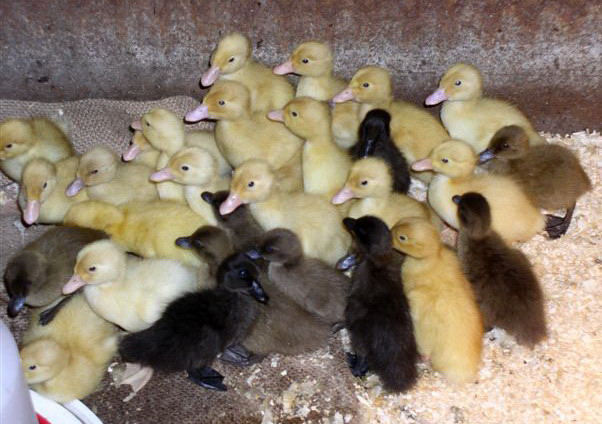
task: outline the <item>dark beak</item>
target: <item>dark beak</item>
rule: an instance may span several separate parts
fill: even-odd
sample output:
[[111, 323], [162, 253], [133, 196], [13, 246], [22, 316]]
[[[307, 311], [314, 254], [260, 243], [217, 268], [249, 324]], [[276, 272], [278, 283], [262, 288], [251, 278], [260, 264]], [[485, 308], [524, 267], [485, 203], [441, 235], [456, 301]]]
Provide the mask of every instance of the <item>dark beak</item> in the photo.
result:
[[253, 260], [257, 260], [262, 258], [262, 256], [257, 249], [251, 249], [244, 253], [249, 259]]
[[18, 314], [23, 308], [25, 304], [25, 300], [26, 300], [24, 296], [16, 296], [11, 298], [8, 304], [7, 311], [8, 316], [11, 318], [15, 318]]
[[263, 288], [260, 283], [255, 280], [254, 279], [251, 283], [251, 287], [249, 289], [249, 295], [259, 302], [265, 304], [269, 301], [269, 296], [265, 292]]
[[459, 195], [455, 195], [452, 197], [452, 201], [456, 204], [459, 205], [461, 200], [461, 196]]
[[175, 244], [180, 247], [187, 249], [191, 249], [193, 246], [192, 241], [190, 237], [180, 237], [176, 239]]
[[347, 217], [343, 219], [343, 223], [346, 228], [349, 232], [353, 232], [353, 230], [355, 227], [356, 219]]
[[348, 254], [348, 255], [341, 258], [336, 264], [336, 269], [343, 271], [347, 271], [348, 270], [355, 265], [356, 265], [358, 260], [356, 255], [354, 254]]
[[212, 192], [206, 191], [201, 194], [201, 198], [206, 202], [209, 204], [212, 204], [214, 198], [214, 194]]
[[479, 165], [483, 164], [494, 158], [495, 158], [495, 153], [490, 149], [486, 149], [488, 150], [485, 150], [479, 154]]

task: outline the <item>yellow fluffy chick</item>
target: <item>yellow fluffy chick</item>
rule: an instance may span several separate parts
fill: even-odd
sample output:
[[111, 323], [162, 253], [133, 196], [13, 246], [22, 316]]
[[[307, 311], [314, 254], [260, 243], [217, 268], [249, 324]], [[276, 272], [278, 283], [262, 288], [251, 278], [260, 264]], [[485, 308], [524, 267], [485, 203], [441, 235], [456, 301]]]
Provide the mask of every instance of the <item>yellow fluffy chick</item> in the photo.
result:
[[55, 164], [40, 158], [33, 159], [24, 166], [18, 201], [23, 213], [23, 220], [26, 224], [30, 225], [36, 222], [44, 224], [57, 224], [62, 222], [66, 213], [73, 204], [89, 199], [85, 190], [72, 197], [67, 197], [64, 191], [75, 176], [79, 161], [77, 157], [69, 157]]
[[488, 174], [473, 174], [477, 163], [477, 156], [469, 145], [461, 141], [455, 140], [450, 140], [435, 148], [428, 158], [414, 163], [412, 167], [415, 171], [432, 170], [436, 173], [428, 188], [428, 202], [437, 214], [453, 228], [458, 229], [457, 207], [452, 200], [453, 195], [459, 195], [469, 192], [477, 192], [484, 196], [490, 205], [492, 216], [492, 227], [503, 238], [508, 242], [528, 240], [544, 228], [545, 222], [544, 217], [529, 199], [515, 181], [508, 177]]
[[308, 256], [321, 259], [332, 265], [346, 253], [351, 241], [349, 235], [342, 225], [341, 217], [336, 208], [321, 196], [307, 194], [302, 192], [296, 193], [285, 193], [276, 187], [274, 175], [266, 161], [258, 160], [249, 160], [235, 170], [231, 184], [229, 197], [220, 205], [220, 214], [226, 215], [232, 212], [242, 204], [249, 204], [251, 213], [263, 229], [267, 231], [277, 227], [285, 228], [295, 232], [301, 241], [304, 253]]
[[356, 161], [352, 166], [344, 186], [332, 199], [333, 204], [341, 204], [353, 198], [361, 199], [351, 205], [347, 216], [354, 218], [359, 218], [365, 215], [373, 215], [383, 220], [390, 229], [395, 224], [401, 219], [407, 217], [421, 217], [425, 219], [430, 219], [430, 213], [428, 207], [424, 204], [403, 194], [393, 193], [391, 171], [387, 163], [378, 158], [370, 157]]
[[102, 379], [111, 359], [117, 350], [118, 331], [116, 327], [94, 313], [82, 295], [76, 294], [58, 313], [50, 323], [43, 326], [39, 324], [39, 310], [33, 313], [29, 327], [23, 337], [23, 346], [20, 351], [21, 363], [28, 384], [37, 392], [53, 400], [63, 403], [84, 398], [96, 390]]
[[334, 143], [330, 127], [330, 113], [328, 104], [308, 97], [297, 97], [287, 104], [284, 109], [270, 112], [267, 117], [275, 121], [282, 121], [293, 134], [305, 140], [302, 153], [302, 167], [304, 192], [311, 194], [324, 195], [328, 200], [343, 186], [352, 161], [348, 154]]
[[62, 287], [63, 294], [71, 294], [83, 286], [83, 294], [93, 311], [103, 318], [130, 332], [140, 331], [149, 327], [160, 318], [166, 306], [181, 295], [202, 288], [209, 288], [211, 284], [206, 274], [199, 276], [196, 268], [184, 265], [176, 260], [168, 259], [143, 259], [129, 255], [112, 240], [99, 240], [88, 245], [78, 252], [72, 278]]
[[9, 119], [0, 123], [0, 168], [8, 177], [17, 182], [21, 181], [21, 176], [23, 168], [31, 159], [42, 158], [54, 163], [74, 155], [74, 152], [69, 140], [63, 131], [54, 123], [50, 120], [45, 118], [33, 118], [31, 119]]
[[122, 155], [122, 160], [126, 162], [131, 162], [148, 166], [155, 170], [157, 164], [158, 158], [161, 152], [153, 147], [141, 131], [135, 131], [133, 136], [129, 143], [128, 147]]
[[153, 169], [147, 166], [139, 164], [125, 164], [121, 162], [115, 153], [105, 146], [96, 146], [81, 156], [75, 179], [70, 183], [65, 192], [68, 197], [75, 196], [85, 188], [90, 199], [118, 205], [131, 201], [150, 201], [158, 199], [157, 190], [154, 183], [148, 181]]
[[198, 147], [188, 147], [175, 154], [169, 161], [166, 167], [152, 174], [151, 181], [173, 181], [184, 186], [185, 197], [189, 206], [192, 210], [206, 219], [209, 224], [213, 225], [217, 225], [217, 221], [214, 214], [212, 205], [204, 201], [201, 196], [203, 192], [208, 191], [212, 193], [223, 190], [228, 190], [230, 183], [230, 177], [222, 177], [218, 175], [217, 162], [214, 156], [208, 150]]
[[426, 220], [418, 218], [407, 218], [399, 222], [392, 230], [394, 248], [407, 255], [402, 266], [403, 288], [409, 302], [417, 345], [420, 353], [430, 359], [434, 369], [444, 374], [446, 378], [455, 383], [473, 382], [477, 377], [481, 357], [483, 329], [482, 319], [470, 285], [463, 273], [455, 253], [441, 243], [437, 229]]
[[523, 127], [527, 133], [531, 145], [546, 143], [544, 139], [534, 130], [529, 121], [519, 109], [507, 102], [491, 98], [483, 97], [482, 76], [476, 67], [468, 64], [458, 63], [449, 68], [443, 76], [437, 90], [426, 99], [425, 104], [434, 105], [444, 101], [441, 111], [441, 120], [452, 138], [463, 140], [472, 146], [475, 152], [479, 153], [487, 148], [489, 142], [495, 133], [504, 126], [515, 125]]
[[233, 167], [237, 167], [249, 159], [265, 159], [277, 173], [279, 185], [288, 192], [302, 187], [301, 172], [301, 150], [302, 140], [293, 134], [280, 122], [274, 122], [268, 119], [265, 112], [252, 112], [250, 108], [250, 100], [249, 91], [243, 84], [233, 81], [218, 81], [204, 98], [200, 106], [186, 115], [187, 121], [196, 121], [204, 119], [216, 119], [215, 136], [217, 144], [224, 157]]
[[241, 33], [231, 33], [221, 39], [211, 57], [209, 70], [204, 73], [201, 79], [202, 85], [206, 87], [213, 85], [218, 80], [226, 80], [235, 81], [243, 84], [249, 89], [251, 106], [254, 111], [261, 111], [265, 112], [282, 107], [294, 97], [294, 89], [285, 77], [274, 75], [270, 69], [253, 59], [251, 41]]
[[65, 225], [73, 225], [102, 230], [111, 236], [113, 240], [129, 251], [147, 258], [159, 257], [178, 260], [185, 264], [193, 266], [199, 266], [204, 263], [192, 251], [176, 246], [175, 241], [180, 236], [194, 232], [200, 226], [207, 225], [207, 221], [188, 207], [179, 203], [166, 201], [140, 202], [131, 202], [118, 206], [96, 201], [88, 201], [74, 205], [67, 213], [64, 220]]

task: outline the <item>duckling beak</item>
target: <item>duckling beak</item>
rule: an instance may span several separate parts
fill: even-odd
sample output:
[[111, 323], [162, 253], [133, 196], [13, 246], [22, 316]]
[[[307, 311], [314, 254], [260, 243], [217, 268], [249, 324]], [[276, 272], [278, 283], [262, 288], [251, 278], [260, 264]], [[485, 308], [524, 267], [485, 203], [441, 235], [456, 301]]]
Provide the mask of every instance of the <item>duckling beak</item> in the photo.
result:
[[331, 203], [337, 205], [341, 204], [354, 197], [354, 194], [352, 190], [347, 187], [342, 188], [337, 194], [334, 195], [331, 201]]
[[39, 216], [40, 210], [40, 202], [37, 200], [31, 200], [26, 202], [26, 207], [23, 213], [23, 219], [26, 224], [31, 225], [36, 222]]
[[228, 197], [220, 206], [219, 210], [221, 215], [226, 215], [232, 213], [236, 209], [243, 203], [239, 196], [233, 193], [231, 193]]
[[220, 68], [216, 66], [213, 66], [202, 75], [201, 82], [204, 87], [208, 87], [214, 84], [217, 79], [219, 78], [220, 74]]
[[354, 96], [351, 88], [346, 88], [346, 89], [342, 91], [336, 95], [330, 100], [335, 103], [340, 103], [352, 100], [354, 99]]
[[352, 267], [357, 264], [357, 256], [353, 254], [349, 254], [345, 256], [338, 260], [335, 266], [337, 270], [346, 271], [350, 269]]
[[134, 143], [132, 143], [128, 148], [122, 155], [122, 159], [127, 162], [132, 160], [136, 158], [141, 151], [140, 147]]
[[420, 160], [413, 163], [411, 167], [413, 171], [424, 171], [431, 170], [433, 169], [432, 162], [430, 158], [427, 158]]
[[142, 125], [141, 120], [136, 120], [132, 122], [130, 126], [131, 128], [138, 131], [142, 131]]
[[175, 178], [174, 174], [171, 172], [170, 168], [166, 167], [155, 172], [150, 175], [149, 179], [154, 182], [160, 182], [170, 180]]
[[262, 258], [262, 256], [259, 252], [258, 250], [253, 248], [244, 253], [249, 259], [253, 260], [257, 260]]
[[348, 217], [343, 219], [343, 223], [345, 227], [349, 232], [353, 232], [357, 220], [353, 218]]
[[283, 75], [288, 74], [296, 72], [295, 71], [293, 64], [291, 60], [288, 61], [283, 63], [273, 68], [273, 73], [277, 75]]
[[455, 195], [452, 197], [452, 201], [456, 204], [459, 205], [461, 200], [461, 196], [459, 195]]
[[491, 149], [487, 149], [485, 150], [479, 154], [479, 159], [478, 164], [481, 165], [495, 158], [495, 154]]
[[448, 99], [447, 95], [445, 93], [445, 89], [443, 88], [439, 88], [429, 96], [426, 98], [425, 103], [427, 105], [435, 105], [440, 103]]
[[62, 291], [64, 295], [67, 295], [72, 293], [87, 284], [77, 273], [74, 273], [73, 275], [67, 283], [63, 286]]
[[25, 304], [25, 296], [13, 296], [15, 297], [11, 297], [7, 307], [7, 313], [10, 318], [15, 318], [18, 314], [23, 308]]
[[213, 203], [214, 195], [213, 193], [208, 191], [204, 191], [201, 195], [202, 200], [211, 205]]
[[85, 186], [83, 180], [80, 178], [76, 178], [76, 179], [72, 181], [66, 189], [65, 193], [67, 197], [72, 197], [78, 194], [84, 187]]
[[249, 294], [256, 300], [261, 303], [266, 304], [270, 298], [264, 290], [260, 283], [255, 280], [253, 280], [249, 289]]
[[276, 110], [270, 111], [267, 115], [268, 119], [272, 120], [273, 121], [283, 122], [284, 120], [284, 114], [282, 109], [278, 109], [280, 110]]
[[201, 120], [209, 118], [209, 114], [208, 107], [202, 104], [199, 106], [185, 115], [185, 120], [192, 123], [197, 122]]
[[192, 242], [191, 237], [180, 237], [176, 239], [175, 244], [180, 247], [187, 249], [191, 249], [192, 247]]

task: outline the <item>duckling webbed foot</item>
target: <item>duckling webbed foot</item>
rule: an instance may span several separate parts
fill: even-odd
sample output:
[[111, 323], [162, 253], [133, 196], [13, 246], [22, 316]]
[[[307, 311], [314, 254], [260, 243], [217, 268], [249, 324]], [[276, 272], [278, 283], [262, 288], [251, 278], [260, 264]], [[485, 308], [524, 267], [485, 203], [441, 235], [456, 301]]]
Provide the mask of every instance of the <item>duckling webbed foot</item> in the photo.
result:
[[356, 377], [361, 377], [365, 376], [368, 370], [368, 365], [365, 357], [355, 354], [346, 351], [346, 359], [352, 373]]
[[226, 391], [227, 387], [223, 383], [224, 376], [212, 368], [207, 366], [187, 371], [189, 379], [196, 384], [206, 389], [213, 390], [222, 391]]
[[572, 207], [568, 208], [565, 217], [560, 217], [553, 215], [546, 215], [546, 227], [545, 229], [550, 239], [555, 239], [559, 238], [566, 233], [569, 227], [572, 220], [573, 213], [575, 206], [574, 204]]
[[57, 314], [62, 308], [64, 306], [71, 300], [71, 295], [63, 299], [58, 303], [52, 307], [41, 312], [39, 316], [39, 325], [44, 326], [50, 323], [54, 319]]
[[255, 354], [249, 351], [243, 346], [239, 344], [235, 344], [228, 347], [219, 357], [219, 359], [225, 362], [244, 367], [250, 366], [262, 360], [264, 356]]

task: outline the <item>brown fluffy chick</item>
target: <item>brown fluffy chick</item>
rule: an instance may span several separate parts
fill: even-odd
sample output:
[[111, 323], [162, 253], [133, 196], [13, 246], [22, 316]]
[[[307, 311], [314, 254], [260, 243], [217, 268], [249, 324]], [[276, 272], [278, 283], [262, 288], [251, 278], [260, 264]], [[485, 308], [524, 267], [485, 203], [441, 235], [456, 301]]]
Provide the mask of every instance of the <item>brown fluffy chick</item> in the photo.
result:
[[546, 229], [551, 238], [558, 238], [566, 232], [570, 224], [577, 199], [591, 189], [591, 182], [574, 153], [562, 146], [551, 144], [543, 144], [530, 147], [528, 135], [521, 126], [511, 125], [502, 128], [495, 133], [490, 142], [488, 148], [479, 155], [479, 162], [492, 173], [510, 176], [516, 180], [537, 207], [548, 209], [568, 209], [565, 217], [548, 216]]
[[544, 309], [544, 295], [528, 259], [520, 250], [509, 247], [496, 232], [491, 229], [491, 216], [489, 206], [486, 199], [478, 193], [470, 192], [461, 196], [455, 195], [453, 201], [458, 204], [458, 212], [460, 227], [458, 242], [458, 253], [463, 269], [473, 288], [486, 325], [502, 328], [515, 337], [519, 343], [532, 347], [545, 338], [547, 333]]

